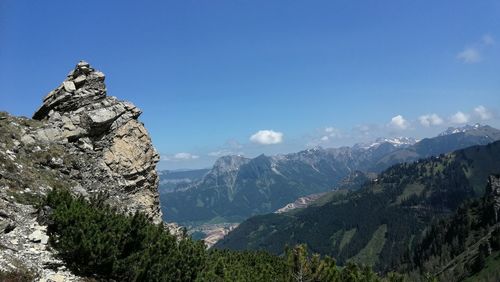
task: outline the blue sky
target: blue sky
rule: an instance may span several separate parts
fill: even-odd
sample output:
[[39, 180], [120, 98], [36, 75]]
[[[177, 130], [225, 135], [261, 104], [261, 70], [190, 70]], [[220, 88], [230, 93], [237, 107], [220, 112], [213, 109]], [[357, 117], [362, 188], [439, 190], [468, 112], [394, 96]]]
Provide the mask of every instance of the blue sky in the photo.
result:
[[133, 102], [143, 110], [142, 120], [152, 135], [153, 141], [162, 155], [161, 168], [186, 168], [209, 167], [220, 154], [241, 153], [251, 157], [261, 153], [270, 154], [292, 152], [318, 145], [326, 147], [348, 145], [382, 136], [433, 136], [448, 126], [479, 122], [500, 127], [500, 1], [271, 1], [216, 1], [90, 1], [41, 1], [1, 0], [0, 5], [0, 109], [19, 115], [31, 116], [46, 94], [58, 85], [78, 60], [84, 59], [106, 74], [108, 94]]

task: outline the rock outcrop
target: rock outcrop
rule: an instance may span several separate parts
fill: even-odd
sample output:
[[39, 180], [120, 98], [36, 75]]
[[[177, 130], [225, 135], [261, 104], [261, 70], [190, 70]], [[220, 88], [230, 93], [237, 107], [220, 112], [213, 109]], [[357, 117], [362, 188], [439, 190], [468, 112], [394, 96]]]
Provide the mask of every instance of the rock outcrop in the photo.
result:
[[49, 212], [36, 207], [38, 198], [54, 188], [64, 187], [78, 195], [89, 196], [99, 193], [107, 193], [107, 202], [125, 213], [144, 212], [156, 223], [161, 222], [161, 215], [157, 188], [159, 179], [155, 168], [159, 157], [144, 126], [138, 119], [142, 112], [131, 103], [122, 101], [107, 95], [104, 74], [94, 69], [86, 62], [80, 62], [59, 87], [49, 93], [31, 119], [15, 117], [0, 111], [0, 271], [30, 271], [40, 281], [78, 281], [78, 277], [70, 273], [50, 248], [44, 222], [39, 220], [40, 213]]
[[157, 222], [161, 222], [161, 215], [157, 190], [158, 180], [156, 169], [156, 164], [159, 160], [159, 156], [152, 145], [151, 140], [143, 124], [137, 120], [141, 112], [136, 106], [129, 102], [118, 101], [117, 98], [106, 95], [105, 77], [103, 73], [95, 70], [88, 63], [81, 61], [68, 75], [65, 81], [45, 97], [43, 104], [33, 116], [34, 119], [47, 121], [46, 126], [37, 131], [33, 139], [51, 142], [55, 140], [68, 144], [72, 153], [82, 154], [86, 155], [85, 161], [91, 163], [81, 163], [79, 167], [72, 170], [72, 178], [78, 181], [89, 193], [105, 191], [110, 194], [110, 201], [115, 202], [127, 212], [141, 211], [147, 213]]

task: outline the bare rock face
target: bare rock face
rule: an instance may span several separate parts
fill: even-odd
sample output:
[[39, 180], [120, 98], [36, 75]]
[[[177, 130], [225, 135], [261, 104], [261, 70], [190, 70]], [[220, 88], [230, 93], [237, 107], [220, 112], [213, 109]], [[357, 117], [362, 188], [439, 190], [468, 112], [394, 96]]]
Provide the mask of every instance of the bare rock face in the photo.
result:
[[108, 203], [124, 213], [133, 213], [139, 211], [147, 215], [156, 223], [161, 222], [161, 212], [159, 206], [157, 164], [159, 157], [143, 124], [137, 120], [142, 112], [131, 103], [122, 101], [107, 95], [104, 74], [94, 69], [86, 62], [80, 62], [68, 75], [61, 85], [47, 95], [41, 106], [30, 119], [12, 116], [4, 112], [0, 112], [0, 271], [31, 272], [37, 281], [77, 281], [82, 280], [70, 272], [50, 247], [44, 220], [47, 207], [38, 208], [36, 204], [39, 197], [58, 187], [70, 189], [73, 193], [87, 197], [99, 193], [106, 193]]
[[138, 211], [148, 214], [155, 222], [161, 222], [161, 214], [157, 189], [158, 179], [156, 168], [159, 157], [143, 124], [137, 120], [141, 112], [136, 106], [129, 102], [119, 101], [116, 97], [106, 96], [105, 75], [91, 67], [88, 63], [82, 61], [77, 64], [75, 69], [69, 73], [65, 81], [58, 87], [46, 96], [41, 107], [33, 115], [33, 119], [45, 121], [45, 126], [35, 132], [32, 139], [43, 142], [52, 142], [57, 141], [64, 144], [69, 148], [70, 152], [81, 156], [68, 169], [72, 172], [71, 176], [90, 194], [97, 192], [104, 192], [109, 193], [110, 203], [122, 208], [124, 212], [131, 213]]

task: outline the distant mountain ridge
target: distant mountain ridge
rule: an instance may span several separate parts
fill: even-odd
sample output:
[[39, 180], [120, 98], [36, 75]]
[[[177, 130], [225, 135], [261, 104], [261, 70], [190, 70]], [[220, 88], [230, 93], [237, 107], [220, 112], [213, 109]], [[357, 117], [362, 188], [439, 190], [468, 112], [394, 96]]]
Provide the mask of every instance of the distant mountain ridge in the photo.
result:
[[336, 189], [342, 180], [355, 171], [378, 173], [394, 164], [413, 161], [431, 156], [435, 156], [474, 145], [484, 145], [496, 140], [500, 140], [500, 130], [487, 126], [472, 126], [470, 129], [418, 141], [413, 138], [382, 138], [367, 145], [359, 144], [352, 147], [328, 148], [317, 147], [295, 153], [272, 156], [261, 155], [252, 159], [241, 156], [225, 156], [218, 159], [212, 168], [199, 180], [191, 183], [182, 190], [162, 195], [161, 199], [165, 220], [182, 223], [239, 222], [253, 215], [272, 212], [304, 196]]
[[189, 186], [189, 184], [202, 178], [210, 169], [184, 169], [180, 170], [164, 170], [157, 172], [160, 179], [159, 184], [159, 193], [161, 194], [184, 189]]
[[398, 148], [411, 146], [418, 142], [418, 140], [412, 137], [401, 137], [385, 138], [379, 137], [381, 138], [377, 138], [374, 142], [370, 143], [358, 143], [353, 146], [354, 148], [358, 147], [359, 148], [369, 149], [370, 148], [379, 146], [384, 143], [388, 143]]
[[480, 127], [484, 127], [481, 124], [477, 123], [473, 125], [467, 125], [460, 127], [448, 127], [446, 130], [439, 134], [439, 136], [443, 136], [458, 133], [465, 133], [467, 132], [476, 130], [482, 128]]
[[335, 257], [340, 264], [353, 261], [374, 266], [381, 270], [393, 267], [407, 250], [413, 247], [419, 239], [424, 229], [431, 223], [432, 219], [450, 214], [465, 201], [484, 195], [485, 189], [489, 175], [500, 173], [500, 140], [486, 145], [477, 145], [448, 154], [393, 166], [381, 173], [375, 180], [365, 183], [360, 190], [344, 193], [331, 192], [314, 202], [309, 207], [285, 213], [254, 216], [246, 220], [215, 245], [216, 248], [265, 250], [279, 254], [286, 245], [305, 243], [314, 252]]

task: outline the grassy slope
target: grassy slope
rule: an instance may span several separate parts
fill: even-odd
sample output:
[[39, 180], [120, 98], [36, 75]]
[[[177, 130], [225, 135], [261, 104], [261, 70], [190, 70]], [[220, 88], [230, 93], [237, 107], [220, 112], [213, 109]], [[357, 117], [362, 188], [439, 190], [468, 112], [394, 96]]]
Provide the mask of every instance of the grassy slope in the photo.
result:
[[368, 243], [357, 255], [352, 258], [352, 261], [365, 264], [371, 266], [375, 265], [378, 261], [378, 258], [386, 240], [385, 237], [387, 230], [387, 225], [381, 225], [373, 234], [372, 238]]
[[484, 268], [479, 272], [464, 280], [466, 282], [495, 282], [500, 281], [500, 250], [491, 254], [486, 260], [486, 264]]
[[[0, 149], [0, 188], [4, 189], [7, 195], [14, 198], [17, 202], [25, 204], [32, 204], [37, 202], [39, 198], [45, 191], [49, 187], [55, 188], [62, 187], [69, 187], [72, 183], [68, 176], [56, 170], [46, 169], [50, 166], [52, 159], [60, 159], [66, 164], [75, 162], [74, 156], [66, 153], [64, 146], [55, 143], [45, 144], [40, 143], [26, 144], [16, 143], [22, 139], [23, 131], [28, 130], [34, 130], [43, 126], [42, 122], [25, 118], [20, 118], [12, 116], [4, 112], [0, 112], [0, 144], [4, 144]], [[15, 154], [8, 155], [9, 151], [15, 152]], [[31, 190], [26, 188], [31, 186]]]

